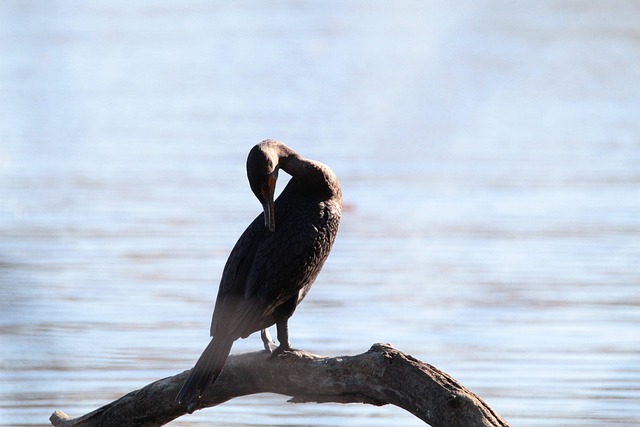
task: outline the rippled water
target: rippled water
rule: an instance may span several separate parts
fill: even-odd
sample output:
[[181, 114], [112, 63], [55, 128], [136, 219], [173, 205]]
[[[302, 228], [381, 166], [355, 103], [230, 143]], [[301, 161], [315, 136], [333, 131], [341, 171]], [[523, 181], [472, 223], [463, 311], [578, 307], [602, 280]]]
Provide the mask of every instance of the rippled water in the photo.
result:
[[[527, 2], [274, 2], [132, 2], [4, 1], [0, 10], [0, 425], [44, 425], [55, 408], [78, 416], [154, 380], [190, 368], [208, 341], [208, 326], [222, 266], [237, 237], [261, 209], [247, 186], [243, 162], [250, 146], [267, 137], [278, 137], [306, 156], [330, 164], [342, 180], [345, 204], [342, 227], [332, 254], [310, 295], [290, 322], [293, 345], [324, 355], [357, 354], [376, 342], [387, 342], [450, 373], [484, 398], [514, 426], [632, 426], [640, 424], [640, 5], [633, 1], [548, 1]], [[257, 394], [177, 419], [172, 425], [404, 426], [421, 424], [398, 408], [357, 405], [290, 405], [283, 396]], [[258, 337], [238, 342], [233, 351], [260, 349]]]

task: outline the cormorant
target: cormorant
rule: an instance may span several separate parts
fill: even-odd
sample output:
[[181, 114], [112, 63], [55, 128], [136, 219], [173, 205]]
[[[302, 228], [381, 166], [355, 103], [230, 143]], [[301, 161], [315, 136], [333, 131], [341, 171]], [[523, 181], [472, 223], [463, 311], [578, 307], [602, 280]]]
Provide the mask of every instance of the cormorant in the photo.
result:
[[[275, 348], [266, 329], [275, 324], [279, 343], [273, 354], [291, 350], [288, 334], [288, 320], [311, 287], [329, 254], [337, 233], [341, 216], [342, 198], [340, 185], [336, 175], [327, 165], [302, 157], [283, 143], [275, 140], [265, 140], [252, 148], [247, 159], [247, 174], [251, 189], [262, 205], [264, 211], [245, 230], [231, 252], [223, 271], [210, 328], [212, 339], [198, 360], [176, 398], [178, 402], [191, 402], [202, 395], [206, 387], [215, 382], [223, 368], [234, 341], [260, 330], [265, 349]], [[291, 175], [290, 181], [274, 203], [274, 194], [279, 169]]]

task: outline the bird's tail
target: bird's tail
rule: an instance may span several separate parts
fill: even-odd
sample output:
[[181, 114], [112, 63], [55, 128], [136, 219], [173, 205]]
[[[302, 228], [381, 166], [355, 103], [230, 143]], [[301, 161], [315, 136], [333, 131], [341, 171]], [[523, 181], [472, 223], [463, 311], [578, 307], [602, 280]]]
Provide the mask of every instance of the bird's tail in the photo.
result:
[[218, 377], [225, 363], [232, 346], [233, 340], [221, 337], [212, 339], [196, 363], [188, 378], [177, 395], [175, 400], [180, 403], [185, 402], [189, 403], [195, 398], [201, 397], [206, 387], [213, 383]]

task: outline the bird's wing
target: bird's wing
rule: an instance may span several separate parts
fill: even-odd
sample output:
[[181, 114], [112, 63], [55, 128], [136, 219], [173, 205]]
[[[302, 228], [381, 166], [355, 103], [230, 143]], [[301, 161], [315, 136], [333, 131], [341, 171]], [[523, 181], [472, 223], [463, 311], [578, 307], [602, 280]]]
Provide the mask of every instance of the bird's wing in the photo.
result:
[[[245, 298], [259, 301], [263, 308], [263, 315], [268, 316], [280, 305], [298, 293], [308, 280], [308, 269], [315, 252], [315, 243], [316, 233], [303, 230], [298, 229], [283, 229], [283, 233], [279, 235], [275, 233], [267, 239], [257, 250], [253, 267], [247, 279], [245, 287]], [[273, 243], [269, 242], [273, 238]]]
[[304, 226], [309, 228], [302, 231], [299, 223], [297, 228], [288, 229], [281, 236], [273, 235], [274, 243], [266, 242], [258, 248], [254, 265], [255, 269], [249, 275], [245, 289], [245, 299], [256, 301], [260, 306], [263, 318], [271, 316], [278, 307], [299, 294], [302, 289], [312, 282], [317, 273], [316, 269], [318, 253], [317, 243], [318, 233], [314, 226], [308, 223]]
[[308, 269], [309, 261], [313, 258], [315, 251], [314, 243], [315, 237], [313, 232], [282, 227], [278, 231], [265, 233], [258, 243], [249, 245], [237, 274], [235, 276], [233, 286], [225, 285], [234, 290], [226, 296], [225, 302], [216, 304], [216, 310], [225, 314], [219, 317], [221, 323], [216, 327], [234, 336], [246, 336], [254, 331], [263, 328], [278, 307], [299, 293], [302, 288], [316, 275]]

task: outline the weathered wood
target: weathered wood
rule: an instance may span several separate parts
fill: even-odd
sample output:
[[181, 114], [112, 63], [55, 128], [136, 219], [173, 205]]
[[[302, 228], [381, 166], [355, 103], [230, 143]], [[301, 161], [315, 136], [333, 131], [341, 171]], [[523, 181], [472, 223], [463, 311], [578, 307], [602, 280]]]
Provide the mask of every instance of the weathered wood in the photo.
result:
[[291, 396], [290, 403], [313, 402], [364, 403], [376, 405], [392, 404], [402, 408], [434, 427], [508, 427], [507, 423], [479, 397], [447, 374], [430, 365], [415, 359], [386, 344], [374, 344], [368, 352], [356, 356], [324, 357], [298, 351], [284, 354], [272, 359], [266, 351], [240, 354], [230, 356], [221, 375], [200, 400], [190, 407], [175, 402], [174, 398], [190, 371], [156, 381], [92, 412], [77, 418], [72, 418], [57, 410], [49, 419], [55, 427], [104, 426], [160, 426], [186, 413], [220, 404], [236, 397], [263, 392], [269, 392]]

